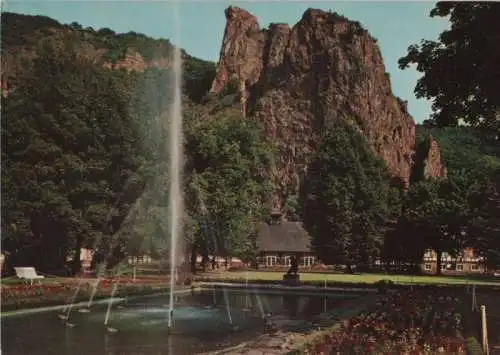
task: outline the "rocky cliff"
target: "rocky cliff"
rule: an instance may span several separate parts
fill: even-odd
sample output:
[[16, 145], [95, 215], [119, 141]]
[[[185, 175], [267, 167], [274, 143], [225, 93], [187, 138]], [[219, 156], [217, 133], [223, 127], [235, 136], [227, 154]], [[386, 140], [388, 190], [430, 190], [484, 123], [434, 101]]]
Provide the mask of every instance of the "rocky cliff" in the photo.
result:
[[[275, 207], [279, 208], [289, 195], [295, 194], [319, 133], [336, 119], [348, 119], [359, 127], [376, 153], [384, 159], [393, 174], [408, 183], [412, 165], [412, 157], [415, 146], [415, 124], [403, 101], [393, 96], [390, 81], [376, 40], [359, 24], [337, 14], [309, 8], [297, 24], [291, 27], [286, 24], [271, 24], [268, 29], [261, 29], [255, 16], [240, 8], [230, 6], [225, 12], [227, 21], [216, 75], [211, 88], [212, 93], [219, 93], [232, 77], [238, 79], [244, 115], [252, 116], [263, 123], [270, 138], [276, 143], [279, 153], [276, 169], [272, 174], [277, 188]], [[432, 165], [441, 165], [440, 161], [432, 161]], [[428, 170], [433, 174], [438, 168]], [[431, 155], [439, 160], [439, 155]]]
[[441, 162], [441, 155], [439, 146], [437, 142], [432, 135], [429, 135], [426, 143], [426, 147], [424, 151], [425, 155], [423, 157], [423, 172], [424, 178], [434, 177], [447, 178], [447, 171]]

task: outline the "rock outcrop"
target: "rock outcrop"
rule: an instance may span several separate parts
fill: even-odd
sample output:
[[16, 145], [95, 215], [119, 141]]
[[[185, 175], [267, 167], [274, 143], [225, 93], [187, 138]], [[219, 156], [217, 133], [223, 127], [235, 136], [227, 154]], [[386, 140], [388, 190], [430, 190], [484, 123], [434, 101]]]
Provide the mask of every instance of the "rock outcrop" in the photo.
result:
[[239, 84], [243, 113], [263, 122], [269, 137], [276, 144], [279, 151], [277, 165], [272, 177], [277, 187], [275, 207], [279, 208], [289, 195], [296, 193], [301, 178], [319, 133], [336, 119], [348, 119], [355, 123], [367, 138], [374, 151], [384, 159], [393, 174], [408, 183], [410, 177], [415, 140], [415, 124], [408, 112], [405, 103], [392, 95], [391, 84], [375, 39], [357, 22], [353, 22], [337, 14], [309, 8], [293, 28], [285, 24], [271, 24], [268, 29], [260, 30], [256, 17], [241, 8], [229, 7], [225, 12], [227, 20], [216, 77], [212, 86], [212, 93], [219, 93], [232, 76], [237, 76]]
[[442, 165], [440, 150], [438, 143], [431, 134], [429, 136], [426, 143], [425, 141], [425, 150], [422, 163], [423, 169], [423, 178], [447, 178], [447, 173], [446, 168]]

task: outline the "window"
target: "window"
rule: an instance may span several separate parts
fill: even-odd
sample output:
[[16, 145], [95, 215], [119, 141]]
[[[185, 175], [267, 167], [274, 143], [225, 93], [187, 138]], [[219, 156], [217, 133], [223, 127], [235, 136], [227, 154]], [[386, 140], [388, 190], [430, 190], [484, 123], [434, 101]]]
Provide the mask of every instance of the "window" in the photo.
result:
[[479, 269], [478, 265], [474, 263], [472, 264], [471, 265], [471, 270], [474, 271], [478, 271]]
[[431, 270], [431, 264], [425, 264], [425, 270]]
[[265, 259], [265, 265], [268, 266], [272, 266], [276, 264], [277, 262], [277, 257], [275, 256], [266, 256]]
[[456, 266], [456, 270], [459, 271], [463, 271], [463, 264], [457, 264]]
[[291, 258], [290, 256], [286, 256], [282, 258], [282, 265], [287, 266], [291, 266]]
[[306, 256], [301, 258], [301, 265], [304, 266], [308, 267], [313, 265], [315, 261], [315, 257], [313, 256]]

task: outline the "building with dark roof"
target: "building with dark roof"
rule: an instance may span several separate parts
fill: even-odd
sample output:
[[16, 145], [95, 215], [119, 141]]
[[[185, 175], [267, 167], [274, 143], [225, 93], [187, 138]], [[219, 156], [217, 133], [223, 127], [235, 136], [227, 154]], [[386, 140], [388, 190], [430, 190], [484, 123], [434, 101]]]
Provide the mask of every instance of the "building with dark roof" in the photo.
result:
[[259, 225], [256, 243], [260, 252], [259, 263], [259, 267], [271, 267], [276, 268], [282, 267], [286, 268], [290, 266], [292, 256], [299, 258], [299, 266], [309, 268], [317, 261], [312, 252], [310, 244], [310, 238], [300, 222], [293, 222], [281, 220], [280, 218], [273, 218], [271, 222], [267, 223], [263, 223]]

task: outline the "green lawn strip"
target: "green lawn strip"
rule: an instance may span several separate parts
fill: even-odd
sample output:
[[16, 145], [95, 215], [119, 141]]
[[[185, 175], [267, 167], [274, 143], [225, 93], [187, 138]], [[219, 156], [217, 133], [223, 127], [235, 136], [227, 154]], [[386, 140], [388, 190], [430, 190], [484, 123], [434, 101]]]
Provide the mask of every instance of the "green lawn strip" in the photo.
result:
[[[316, 273], [300, 273], [300, 280], [306, 282], [313, 282], [318, 283], [322, 282], [333, 283], [372, 284], [382, 280], [390, 280], [396, 284], [435, 284], [464, 285], [473, 283], [479, 285], [500, 286], [500, 280], [460, 276], [424, 276], [369, 274], [338, 274]], [[232, 272], [210, 273], [200, 274], [197, 279], [204, 278], [233, 281], [239, 281], [246, 280], [247, 276], [249, 281], [282, 281], [283, 272], [269, 272], [259, 271], [237, 272]]]

